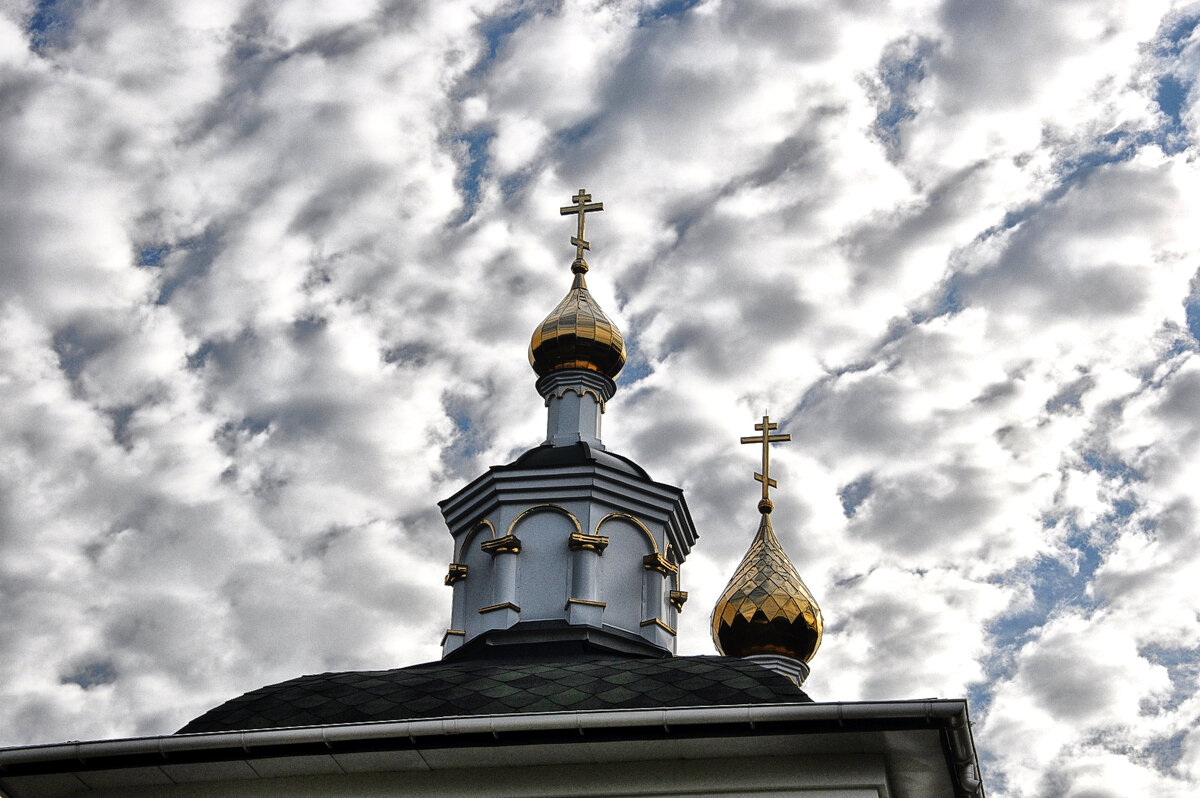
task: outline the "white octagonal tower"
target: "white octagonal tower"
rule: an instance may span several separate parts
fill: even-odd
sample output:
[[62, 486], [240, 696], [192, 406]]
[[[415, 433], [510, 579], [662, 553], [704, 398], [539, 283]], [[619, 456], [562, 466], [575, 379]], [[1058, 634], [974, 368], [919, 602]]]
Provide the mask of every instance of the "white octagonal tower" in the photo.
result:
[[570, 650], [637, 656], [669, 656], [674, 653], [677, 618], [688, 595], [680, 589], [679, 568], [697, 538], [681, 489], [654, 481], [630, 459], [606, 451], [601, 439], [601, 418], [616, 389], [614, 379], [626, 361], [622, 335], [593, 300], [586, 285], [584, 214], [603, 209], [582, 189], [561, 212], [579, 217], [571, 291], [533, 333], [529, 354], [547, 410], [547, 440], [508, 465], [494, 467], [439, 505], [454, 540], [454, 557], [445, 580], [454, 590], [451, 624], [443, 640], [443, 658], [511, 656], [517, 644], [525, 656]]

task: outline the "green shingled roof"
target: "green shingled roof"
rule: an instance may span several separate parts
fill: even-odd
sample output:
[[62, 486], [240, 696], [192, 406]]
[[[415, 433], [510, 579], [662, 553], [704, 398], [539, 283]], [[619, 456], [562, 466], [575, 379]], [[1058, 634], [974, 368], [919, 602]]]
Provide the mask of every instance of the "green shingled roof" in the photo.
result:
[[179, 733], [227, 731], [451, 716], [635, 708], [810, 702], [809, 697], [786, 677], [753, 661], [730, 657], [703, 656], [656, 659], [600, 659], [515, 663], [469, 661], [428, 663], [394, 670], [329, 673], [305, 676], [255, 690], [218, 706], [185, 725]]

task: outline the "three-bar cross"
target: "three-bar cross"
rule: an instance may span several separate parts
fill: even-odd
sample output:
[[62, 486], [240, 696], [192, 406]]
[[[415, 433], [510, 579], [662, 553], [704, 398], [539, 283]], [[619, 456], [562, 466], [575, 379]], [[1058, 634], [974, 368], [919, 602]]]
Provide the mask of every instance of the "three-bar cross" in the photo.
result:
[[577, 235], [571, 238], [570, 243], [576, 246], [576, 257], [574, 266], [579, 265], [586, 271], [587, 265], [583, 255], [584, 250], [590, 250], [590, 244], [585, 238], [585, 213], [603, 210], [603, 202], [591, 203], [592, 196], [585, 191], [582, 187], [577, 194], [572, 197], [576, 204], [559, 208], [561, 215], [577, 214], [578, 218]]
[[776, 481], [769, 476], [769, 447], [770, 443], [791, 441], [791, 434], [779, 434], [773, 435], [769, 432], [778, 428], [778, 424], [771, 422], [768, 415], [764, 415], [761, 423], [755, 424], [755, 429], [761, 431], [761, 435], [741, 438], [741, 444], [762, 444], [762, 472], [754, 475], [755, 480], [762, 483], [762, 499], [759, 504], [760, 512], [768, 513], [774, 508], [769, 498], [769, 488], [778, 486]]

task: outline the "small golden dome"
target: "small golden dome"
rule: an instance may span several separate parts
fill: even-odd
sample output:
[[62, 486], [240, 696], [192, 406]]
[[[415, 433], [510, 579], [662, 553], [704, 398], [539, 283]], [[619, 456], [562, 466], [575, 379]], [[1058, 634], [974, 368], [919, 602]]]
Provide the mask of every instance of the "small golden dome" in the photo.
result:
[[748, 551], [715, 606], [712, 617], [712, 635], [718, 651], [724, 655], [741, 657], [759, 654], [782, 654], [806, 663], [814, 656], [821, 642], [823, 619], [818, 605], [782, 548], [771, 526], [769, 509], [764, 509], [758, 531]]
[[616, 377], [626, 361], [626, 351], [621, 333], [599, 307], [588, 291], [584, 277], [587, 266], [579, 261], [571, 268], [575, 273], [574, 283], [567, 295], [534, 331], [529, 350], [529, 362], [540, 378], [560, 369], [584, 369], [598, 372], [611, 379]]

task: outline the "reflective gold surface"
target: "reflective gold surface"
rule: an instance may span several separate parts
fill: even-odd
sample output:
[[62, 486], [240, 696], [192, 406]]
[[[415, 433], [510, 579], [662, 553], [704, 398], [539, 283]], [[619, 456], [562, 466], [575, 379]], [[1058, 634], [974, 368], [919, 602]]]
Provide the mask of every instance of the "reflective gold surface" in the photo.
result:
[[575, 532], [570, 534], [568, 541], [569, 549], [573, 551], [580, 550], [586, 550], [595, 552], [600, 555], [609, 544], [609, 537], [600, 535], [590, 535], [579, 532]]
[[480, 544], [480, 548], [487, 553], [494, 555], [502, 553], [507, 553], [520, 554], [521, 541], [515, 536], [510, 534], [500, 538], [484, 541]]
[[576, 205], [560, 208], [560, 214], [578, 214], [578, 234], [570, 240], [576, 247], [576, 258], [572, 266], [575, 277], [570, 291], [533, 333], [529, 350], [529, 361], [539, 377], [561, 369], [575, 368], [595, 371], [614, 379], [623, 366], [626, 358], [626, 351], [621, 333], [595, 302], [588, 291], [584, 275], [589, 269], [582, 252], [590, 249], [590, 244], [584, 237], [584, 216], [586, 212], [603, 210], [603, 203], [590, 203], [591, 195], [581, 188], [574, 198]]
[[778, 428], [778, 424], [771, 422], [768, 415], [764, 414], [762, 422], [755, 424], [755, 429], [761, 431], [762, 435], [744, 437], [740, 439], [742, 444], [762, 444], [762, 473], [754, 473], [754, 478], [762, 484], [762, 496], [759, 506], [760, 512], [769, 513], [773, 507], [769, 497], [769, 488], [778, 487], [778, 483], [770, 477], [769, 464], [769, 444], [775, 442], [791, 442], [791, 434], [783, 434], [771, 435], [770, 432]]
[[570, 292], [534, 331], [529, 348], [529, 361], [539, 377], [560, 369], [577, 368], [598, 372], [612, 379], [619, 373], [625, 362], [626, 352], [622, 334], [595, 302], [588, 291], [583, 273], [576, 273]]
[[573, 604], [587, 606], [594, 606], [603, 608], [607, 606], [607, 602], [601, 601], [589, 600], [571, 597], [567, 599], [567, 606]]
[[444, 577], [444, 582], [447, 586], [451, 586], [457, 582], [467, 578], [468, 572], [468, 567], [464, 564], [451, 562], [449, 566], [448, 574]]
[[676, 630], [660, 619], [658, 618], [641, 621], [640, 627], [645, 627], [653, 625], [658, 627], [664, 630], [668, 633], [673, 636], [677, 634]]
[[653, 570], [663, 574], [665, 576], [678, 572], [678, 566], [668, 560], [660, 554], [656, 553], [648, 554], [643, 557], [643, 567], [647, 570]]
[[763, 512], [758, 531], [749, 549], [716, 605], [712, 617], [712, 635], [718, 651], [729, 656], [746, 656], [756, 654], [782, 654], [807, 663], [816, 652], [820, 644], [823, 626], [820, 608], [778, 542], [772, 527], [769, 512]]

